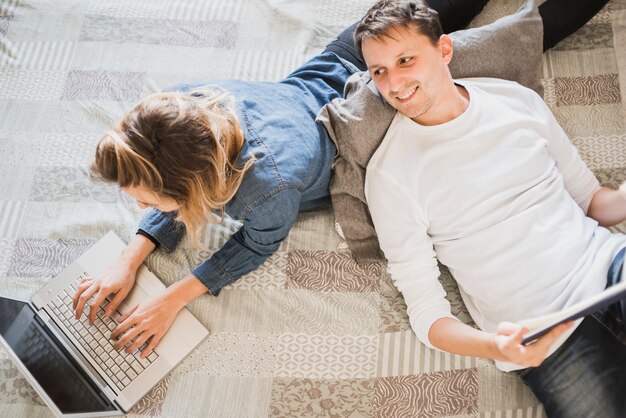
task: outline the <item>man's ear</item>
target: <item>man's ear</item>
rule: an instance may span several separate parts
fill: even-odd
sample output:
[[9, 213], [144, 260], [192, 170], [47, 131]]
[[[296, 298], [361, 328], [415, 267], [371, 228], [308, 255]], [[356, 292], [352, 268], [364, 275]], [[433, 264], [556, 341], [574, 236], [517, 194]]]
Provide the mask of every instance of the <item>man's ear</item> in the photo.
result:
[[453, 42], [451, 38], [446, 34], [442, 34], [439, 39], [439, 45], [443, 59], [446, 64], [449, 64], [452, 58], [453, 54]]

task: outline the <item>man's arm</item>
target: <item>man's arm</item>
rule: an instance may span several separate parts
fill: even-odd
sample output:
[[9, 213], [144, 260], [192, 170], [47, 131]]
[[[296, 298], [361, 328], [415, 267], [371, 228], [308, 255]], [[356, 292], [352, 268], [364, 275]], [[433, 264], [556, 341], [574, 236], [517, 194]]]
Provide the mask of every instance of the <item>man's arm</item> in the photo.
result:
[[618, 224], [626, 220], [626, 182], [618, 190], [602, 187], [595, 193], [591, 201], [587, 214], [590, 217], [596, 220], [600, 225], [608, 227]]
[[500, 324], [495, 334], [487, 333], [473, 328], [454, 318], [442, 318], [433, 323], [429, 332], [429, 340], [437, 349], [456, 354], [493, 359], [499, 361], [512, 363], [527, 367], [535, 367], [541, 364], [548, 354], [549, 350], [555, 342], [571, 325], [570, 323], [562, 324], [555, 328], [532, 344], [525, 346], [521, 344], [522, 337], [528, 330], [527, 328], [516, 324], [504, 322]]
[[366, 187], [366, 194], [372, 218], [380, 239], [381, 246], [389, 262], [389, 270], [396, 286], [404, 296], [412, 328], [424, 344], [450, 353], [494, 359], [500, 361], [513, 363], [525, 367], [538, 365], [543, 361], [554, 341], [569, 327], [565, 325], [556, 328], [529, 346], [523, 346], [521, 342], [523, 335], [529, 330], [517, 324], [502, 323], [496, 333], [489, 333], [478, 330], [464, 324], [452, 316], [449, 304], [445, 298], [445, 291], [437, 279], [439, 273], [432, 244], [427, 234], [427, 227], [420, 222], [418, 203], [396, 182], [395, 178], [368, 168]]

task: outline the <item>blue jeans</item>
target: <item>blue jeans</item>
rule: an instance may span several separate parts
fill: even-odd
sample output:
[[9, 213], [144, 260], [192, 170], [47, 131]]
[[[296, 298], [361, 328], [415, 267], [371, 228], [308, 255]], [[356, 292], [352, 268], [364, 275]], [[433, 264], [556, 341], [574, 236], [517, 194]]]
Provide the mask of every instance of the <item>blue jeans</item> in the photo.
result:
[[[519, 375], [543, 404], [548, 418], [576, 418], [581, 417], [626, 418], [626, 343], [624, 323], [624, 300], [598, 313], [584, 319], [575, 331], [559, 349], [549, 357], [538, 367], [518, 371]], [[621, 250], [616, 257], [608, 273], [607, 287], [620, 281], [625, 250]]]

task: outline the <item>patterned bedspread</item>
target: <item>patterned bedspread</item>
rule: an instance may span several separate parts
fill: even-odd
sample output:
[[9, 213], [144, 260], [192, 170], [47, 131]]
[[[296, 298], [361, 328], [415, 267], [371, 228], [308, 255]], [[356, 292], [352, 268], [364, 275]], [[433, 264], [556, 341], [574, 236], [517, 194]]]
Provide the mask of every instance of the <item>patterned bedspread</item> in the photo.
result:
[[[364, 13], [373, 0], [0, 0], [0, 293], [26, 299], [111, 228], [128, 241], [142, 213], [114, 187], [89, 182], [86, 170], [97, 138], [137, 100], [177, 82], [200, 78], [235, 78], [276, 81], [322, 48], [334, 35]], [[130, 416], [209, 417], [541, 417], [544, 409], [516, 376], [498, 372], [491, 361], [445, 354], [422, 346], [410, 330], [404, 303], [382, 265], [357, 266], [335, 229], [331, 210], [301, 213], [295, 227], [278, 252], [259, 269], [223, 291], [218, 298], [203, 296], [188, 307], [211, 331], [211, 336], [132, 410]], [[584, 28], [544, 55], [543, 82], [546, 100], [584, 158], [603, 183], [614, 187], [626, 179], [626, 78], [626, 0], [614, 0]], [[48, 417], [51, 413], [5, 354], [0, 350], [0, 417]], [[174, 253], [155, 252], [147, 264], [170, 284], [221, 245], [237, 226], [227, 222], [206, 232], [206, 249], [198, 252], [185, 240]], [[472, 25], [484, 24], [516, 9], [521, 0], [492, 0]], [[456, 315], [470, 322], [450, 275], [441, 276]]]

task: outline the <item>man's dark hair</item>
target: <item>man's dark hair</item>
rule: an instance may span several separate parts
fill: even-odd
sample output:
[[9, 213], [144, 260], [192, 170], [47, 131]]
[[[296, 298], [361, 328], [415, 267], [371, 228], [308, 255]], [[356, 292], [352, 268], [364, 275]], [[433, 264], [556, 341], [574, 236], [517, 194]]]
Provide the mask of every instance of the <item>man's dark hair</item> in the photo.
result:
[[369, 37], [376, 39], [380, 39], [388, 35], [389, 30], [394, 27], [415, 28], [420, 34], [427, 36], [433, 45], [437, 45], [443, 32], [438, 13], [429, 7], [424, 0], [380, 0], [373, 6], [369, 10], [356, 27], [354, 35], [354, 42], [357, 50], [362, 57], [362, 42], [364, 38]]

